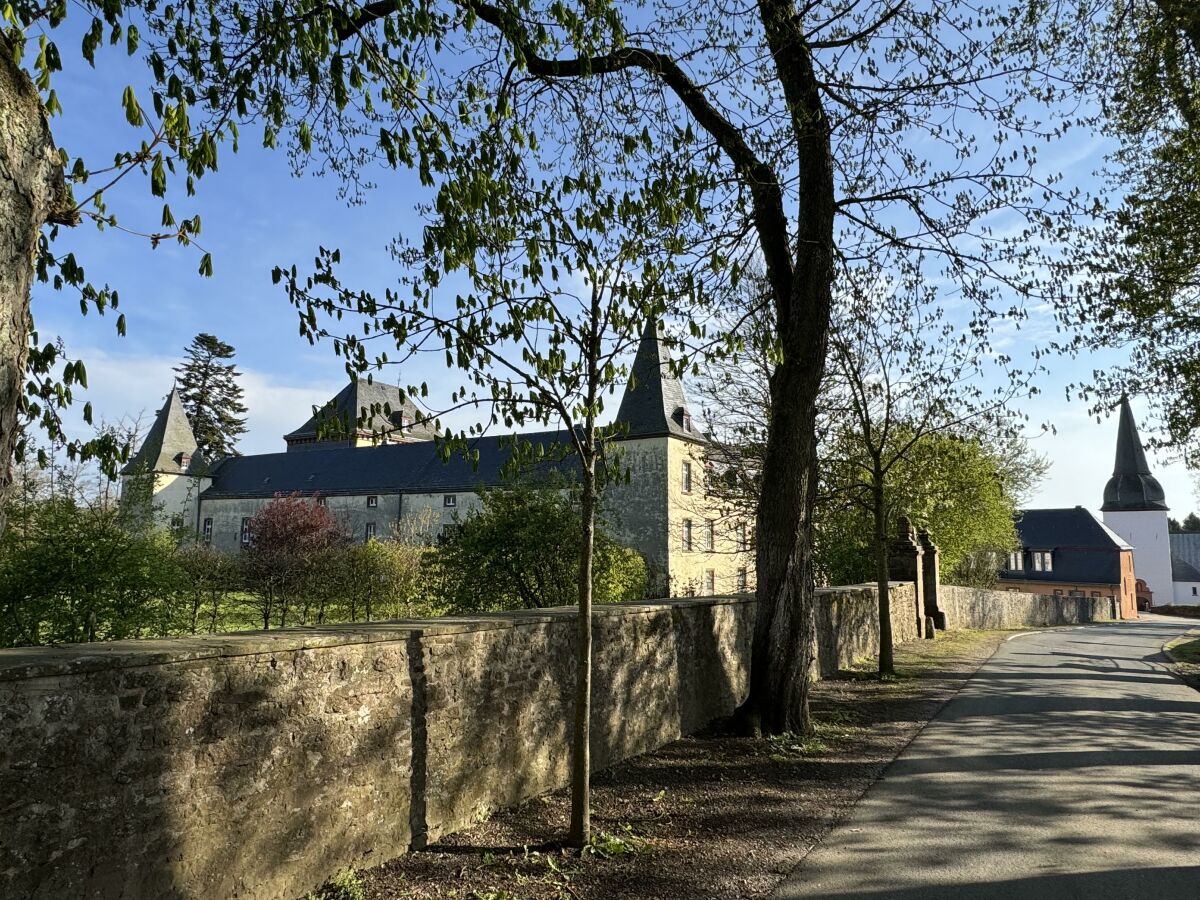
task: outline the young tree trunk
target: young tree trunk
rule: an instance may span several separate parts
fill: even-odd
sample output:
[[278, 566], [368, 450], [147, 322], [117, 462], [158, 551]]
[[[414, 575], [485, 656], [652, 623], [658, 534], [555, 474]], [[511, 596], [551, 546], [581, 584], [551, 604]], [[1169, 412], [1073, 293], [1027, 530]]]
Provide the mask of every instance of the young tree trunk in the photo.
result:
[[11, 461], [18, 438], [18, 415], [24, 391], [28, 336], [30, 325], [30, 293], [38, 241], [42, 227], [48, 223], [77, 224], [78, 217], [65, 184], [61, 161], [55, 148], [38, 92], [27, 74], [13, 61], [13, 47], [0, 33], [0, 533], [5, 523], [3, 503], [12, 482]]
[[582, 539], [579, 572], [577, 669], [571, 787], [571, 820], [568, 840], [571, 846], [582, 848], [590, 841], [590, 726], [592, 663], [592, 589], [596, 496], [595, 458], [584, 460], [583, 485], [581, 501]]
[[894, 674], [893, 638], [890, 611], [890, 582], [888, 550], [887, 520], [882, 473], [876, 470], [873, 474], [872, 497], [872, 511], [874, 530], [873, 540], [878, 594], [879, 636], [879, 673], [881, 677]]

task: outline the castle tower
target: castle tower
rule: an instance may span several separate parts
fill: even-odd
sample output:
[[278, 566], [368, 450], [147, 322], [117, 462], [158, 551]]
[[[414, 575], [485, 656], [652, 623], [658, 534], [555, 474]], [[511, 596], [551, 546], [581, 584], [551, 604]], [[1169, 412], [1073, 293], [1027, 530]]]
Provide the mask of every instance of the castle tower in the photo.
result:
[[620, 439], [622, 465], [630, 471], [630, 483], [609, 484], [604, 500], [609, 527], [620, 541], [639, 550], [647, 558], [652, 591], [659, 594], [730, 594], [751, 591], [754, 579], [748, 524], [723, 506], [717, 494], [705, 487], [711, 468], [709, 440], [693, 421], [681, 382], [672, 371], [670, 356], [656, 321], [650, 320], [642, 334], [615, 422], [622, 428]]
[[200, 450], [177, 388], [173, 387], [137, 452], [122, 470], [122, 505], [126, 507], [140, 506], [160, 526], [177, 528], [195, 528], [199, 493], [210, 484], [207, 462]]
[[1133, 547], [1134, 572], [1137, 579], [1144, 582], [1157, 603], [1171, 602], [1173, 595], [1172, 566], [1167, 513], [1168, 509], [1162, 487], [1150, 472], [1127, 396], [1121, 398], [1114, 471], [1104, 490], [1104, 502], [1101, 508], [1104, 523]]

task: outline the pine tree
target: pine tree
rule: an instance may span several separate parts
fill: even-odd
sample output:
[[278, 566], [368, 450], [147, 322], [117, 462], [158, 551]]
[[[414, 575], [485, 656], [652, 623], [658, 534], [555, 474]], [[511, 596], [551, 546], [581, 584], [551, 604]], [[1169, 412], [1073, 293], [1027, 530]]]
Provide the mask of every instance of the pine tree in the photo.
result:
[[200, 333], [185, 351], [187, 360], [174, 370], [179, 376], [178, 387], [198, 445], [209, 461], [234, 452], [238, 437], [246, 431], [242, 388], [237, 383], [240, 374], [229, 360], [234, 357], [235, 348], [210, 334]]

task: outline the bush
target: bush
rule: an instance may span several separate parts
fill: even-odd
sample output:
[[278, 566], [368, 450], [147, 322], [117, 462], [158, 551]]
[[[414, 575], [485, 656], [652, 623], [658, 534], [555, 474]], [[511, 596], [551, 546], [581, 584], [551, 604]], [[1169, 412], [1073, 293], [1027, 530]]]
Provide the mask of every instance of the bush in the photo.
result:
[[[438, 582], [451, 609], [463, 611], [541, 608], [576, 604], [578, 597], [578, 571], [582, 540], [581, 516], [577, 499], [569, 489], [520, 485], [484, 492], [481, 509], [459, 521], [453, 534], [437, 553]], [[608, 603], [645, 598], [646, 565], [637, 552], [619, 545], [598, 526], [596, 530], [593, 586], [595, 602]]]
[[177, 628], [172, 602], [184, 580], [173, 540], [165, 533], [125, 526], [115, 508], [83, 504], [67, 496], [40, 501], [6, 530], [0, 545], [0, 644], [13, 645], [95, 641], [170, 634]]

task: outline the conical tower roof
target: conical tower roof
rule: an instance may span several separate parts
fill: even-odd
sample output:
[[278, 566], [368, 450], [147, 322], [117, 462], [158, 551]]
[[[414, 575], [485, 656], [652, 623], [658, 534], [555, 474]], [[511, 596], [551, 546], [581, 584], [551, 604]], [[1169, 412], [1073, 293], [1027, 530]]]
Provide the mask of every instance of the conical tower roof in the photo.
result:
[[198, 474], [206, 465], [199, 448], [177, 388], [173, 386], [169, 395], [137, 452], [122, 470], [122, 474], [149, 472], [181, 474]]
[[1121, 398], [1114, 471], [1104, 490], [1104, 503], [1101, 511], [1125, 511], [1168, 510], [1164, 492], [1158, 481], [1150, 474], [1149, 467], [1127, 396]]
[[694, 440], [703, 440], [703, 435], [695, 429], [687, 405], [682, 384], [671, 371], [669, 354], [661, 336], [661, 328], [657, 320], [651, 319], [646, 323], [631, 370], [630, 378], [617, 414], [617, 422], [626, 426], [628, 437], [644, 437], [674, 435]]

